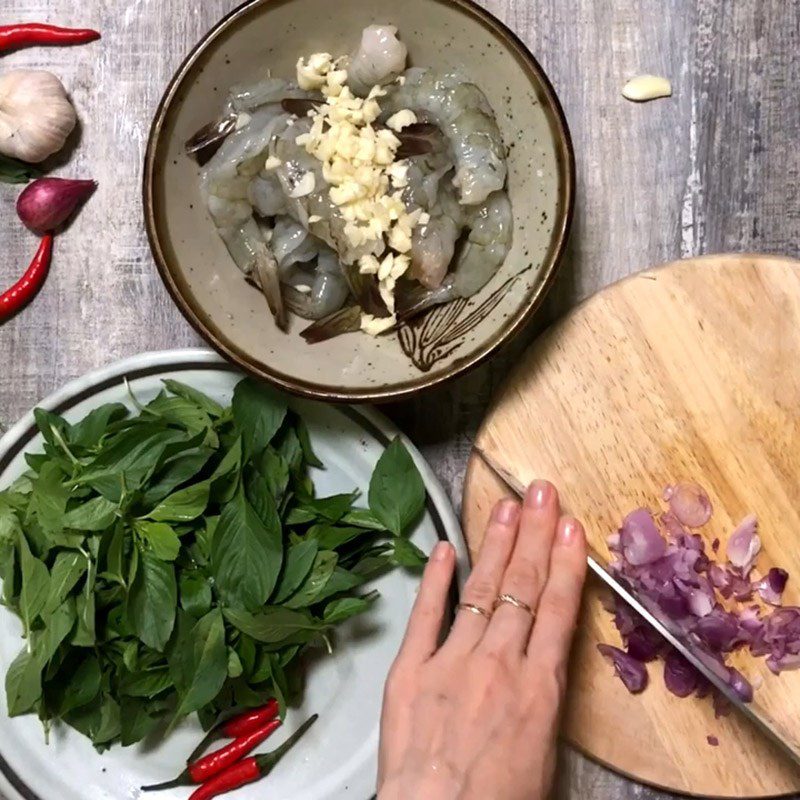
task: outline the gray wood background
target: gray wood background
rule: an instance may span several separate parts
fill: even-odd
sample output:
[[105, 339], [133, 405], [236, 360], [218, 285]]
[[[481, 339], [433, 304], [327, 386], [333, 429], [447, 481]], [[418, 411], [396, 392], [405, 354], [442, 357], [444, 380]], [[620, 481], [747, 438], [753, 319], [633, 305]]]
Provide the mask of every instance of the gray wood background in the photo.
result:
[[[563, 102], [573, 135], [578, 164], [577, 213], [568, 257], [539, 322], [493, 361], [451, 386], [388, 411], [420, 445], [458, 506], [468, 446], [490, 397], [521, 350], [544, 325], [602, 287], [650, 264], [703, 253], [756, 251], [798, 256], [800, 239], [800, 1], [791, 0], [484, 0], [484, 4], [522, 37], [549, 74]], [[62, 173], [98, 179], [101, 187], [67, 233], [58, 239], [53, 272], [35, 304], [0, 330], [0, 424], [9, 425], [47, 393], [90, 369], [144, 350], [201, 344], [170, 300], [153, 265], [143, 228], [140, 197], [141, 166], [149, 123], [165, 84], [190, 47], [236, 0], [0, 0], [0, 22], [29, 19], [96, 27], [104, 32], [103, 43], [82, 49], [36, 49], [5, 56], [0, 67], [46, 67], [60, 76], [74, 97], [82, 122]], [[655, 800], [670, 796], [632, 783], [564, 747], [557, 797]], [[15, 222], [15, 188], [0, 186], [0, 286], [12, 284], [32, 256], [37, 241]], [[639, 107], [619, 97], [625, 79], [641, 72], [663, 74], [673, 81], [674, 97]]]

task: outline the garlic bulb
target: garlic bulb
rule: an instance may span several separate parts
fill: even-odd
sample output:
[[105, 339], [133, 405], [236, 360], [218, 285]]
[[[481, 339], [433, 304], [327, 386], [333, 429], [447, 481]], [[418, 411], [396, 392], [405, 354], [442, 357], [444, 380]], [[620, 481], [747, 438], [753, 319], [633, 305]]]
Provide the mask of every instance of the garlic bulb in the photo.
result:
[[0, 75], [0, 153], [29, 162], [39, 162], [61, 149], [76, 124], [77, 119], [75, 111], [60, 80], [52, 73], [35, 70], [14, 70]]

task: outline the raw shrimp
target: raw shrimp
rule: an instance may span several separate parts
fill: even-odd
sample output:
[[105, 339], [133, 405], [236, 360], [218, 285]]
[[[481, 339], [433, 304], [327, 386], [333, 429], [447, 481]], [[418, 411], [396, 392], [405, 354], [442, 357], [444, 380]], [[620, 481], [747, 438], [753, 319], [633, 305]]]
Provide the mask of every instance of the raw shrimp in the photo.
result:
[[454, 276], [454, 292], [461, 297], [470, 297], [480, 290], [491, 278], [505, 259], [511, 244], [513, 229], [513, 219], [511, 205], [507, 194], [503, 191], [497, 191], [489, 196], [483, 205], [472, 210], [467, 224], [471, 230], [464, 248], [455, 265]]
[[282, 276], [293, 264], [310, 262], [318, 256], [323, 243], [313, 237], [304, 226], [287, 216], [277, 216], [269, 245], [279, 265]]
[[305, 319], [319, 320], [339, 310], [343, 305], [349, 294], [349, 289], [336, 253], [323, 246], [313, 271], [303, 267], [294, 269], [285, 281], [286, 303], [290, 310]]
[[272, 217], [287, 213], [287, 198], [277, 177], [274, 173], [264, 173], [252, 179], [248, 186], [247, 199], [254, 210], [263, 217]]
[[248, 196], [248, 186], [253, 177], [261, 171], [270, 140], [286, 126], [290, 117], [282, 111], [280, 105], [271, 105], [255, 111], [248, 124], [228, 137], [207, 164], [201, 173], [201, 188], [206, 194], [233, 200], [246, 200]]
[[383, 116], [387, 117], [399, 110], [409, 108], [439, 125], [448, 139], [456, 166], [454, 184], [460, 191], [461, 203], [465, 205], [479, 205], [491, 194], [504, 186], [507, 174], [506, 155], [501, 135], [486, 96], [477, 86], [452, 73], [441, 74], [432, 70], [411, 69], [406, 72], [404, 85], [391, 88], [389, 94], [382, 102]]
[[458, 203], [452, 185], [443, 185], [437, 201], [430, 211], [430, 219], [427, 224], [416, 227], [413, 232], [411, 254], [412, 263], [410, 275], [427, 288], [433, 289], [441, 285], [453, 259], [456, 243], [460, 237], [463, 225], [463, 208]]
[[[423, 240], [412, 238], [412, 275], [421, 285], [406, 282], [397, 288], [397, 313], [400, 318], [406, 319], [432, 306], [448, 302], [458, 297], [467, 298], [477, 293], [493, 276], [506, 257], [512, 241], [513, 220], [510, 202], [504, 190], [492, 194], [484, 204], [468, 211], [463, 223], [469, 230], [468, 236], [448, 275], [446, 268], [457, 238], [451, 240], [453, 229], [460, 232], [460, 221], [449, 216], [444, 208], [440, 217], [431, 216], [431, 222], [414, 233], [427, 232]], [[452, 220], [451, 228], [445, 220]]]
[[310, 99], [319, 98], [318, 94], [300, 89], [296, 83], [277, 78], [267, 78], [253, 83], [234, 86], [230, 92], [229, 102], [232, 109], [237, 112], [252, 112], [268, 104], [279, 103], [286, 98], [303, 99]]
[[397, 27], [390, 25], [373, 25], [364, 29], [359, 47], [351, 57], [348, 67], [348, 85], [356, 96], [366, 96], [373, 86], [387, 84], [405, 69], [408, 52], [406, 45], [397, 38]]

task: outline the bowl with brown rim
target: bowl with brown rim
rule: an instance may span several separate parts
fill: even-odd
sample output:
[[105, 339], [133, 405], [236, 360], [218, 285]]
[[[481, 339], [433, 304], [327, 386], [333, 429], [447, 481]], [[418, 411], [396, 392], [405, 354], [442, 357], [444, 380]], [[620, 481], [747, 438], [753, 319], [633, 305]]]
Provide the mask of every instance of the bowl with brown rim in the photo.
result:
[[[558, 99], [542, 68], [514, 33], [470, 0], [249, 0], [224, 18], [193, 48], [168, 85], [153, 121], [146, 153], [143, 192], [146, 227], [154, 258], [169, 292], [190, 323], [218, 351], [246, 371], [299, 395], [330, 401], [395, 401], [452, 379], [479, 364], [522, 329], [538, 309], [553, 280], [566, 245], [574, 201], [574, 155], [568, 128]], [[299, 335], [307, 322], [293, 318], [287, 333], [277, 330], [261, 293], [245, 281], [214, 228], [200, 196], [197, 163], [183, 151], [186, 140], [220, 112], [229, 86], [256, 79], [268, 70], [275, 76], [293, 77], [297, 57], [322, 50], [336, 54], [352, 52], [364, 26], [391, 22], [409, 49], [409, 64], [463, 72], [485, 92], [495, 111], [508, 153], [508, 188], [514, 215], [514, 241], [506, 260], [488, 284], [476, 295], [440, 306], [377, 338], [358, 331], [310, 345]]]

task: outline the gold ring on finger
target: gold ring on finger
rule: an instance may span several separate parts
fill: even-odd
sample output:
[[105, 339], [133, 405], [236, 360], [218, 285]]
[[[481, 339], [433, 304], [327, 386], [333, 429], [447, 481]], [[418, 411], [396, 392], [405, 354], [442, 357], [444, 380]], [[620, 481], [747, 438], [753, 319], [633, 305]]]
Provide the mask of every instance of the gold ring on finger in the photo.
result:
[[474, 604], [461, 602], [456, 606], [457, 610], [461, 610], [468, 611], [476, 615], [484, 616], [487, 620], [491, 618], [491, 613], [480, 606]]
[[499, 595], [495, 601], [494, 606], [495, 611], [503, 603], [509, 604], [527, 613], [532, 617], [534, 617], [535, 613], [530, 605], [510, 594], [505, 593]]

